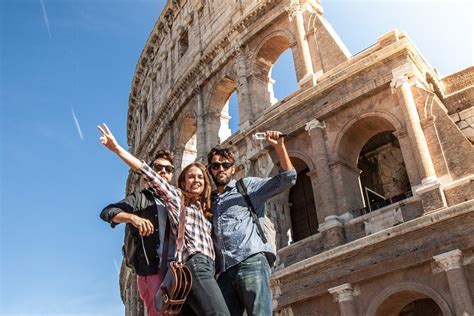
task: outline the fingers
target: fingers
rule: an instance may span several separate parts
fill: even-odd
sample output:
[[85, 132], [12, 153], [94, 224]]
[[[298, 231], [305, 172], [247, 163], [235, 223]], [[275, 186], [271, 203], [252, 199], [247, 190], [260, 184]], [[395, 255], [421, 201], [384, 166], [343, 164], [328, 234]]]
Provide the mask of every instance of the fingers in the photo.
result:
[[100, 132], [104, 135], [105, 135], [105, 132], [103, 128], [99, 125], [97, 127]]
[[140, 218], [137, 222], [135, 226], [138, 228], [140, 235], [145, 236], [151, 235], [153, 233], [154, 229], [153, 225], [149, 220]]
[[100, 125], [97, 126], [98, 129], [102, 134], [107, 136], [112, 135], [111, 131], [110, 130], [106, 124], [104, 123], [102, 123], [102, 126]]
[[103, 125], [108, 134], [111, 134], [111, 132], [107, 125], [104, 123], [103, 124]]
[[270, 139], [277, 140], [281, 137], [280, 136], [282, 133], [278, 131], [266, 131], [266, 135], [267, 139]]

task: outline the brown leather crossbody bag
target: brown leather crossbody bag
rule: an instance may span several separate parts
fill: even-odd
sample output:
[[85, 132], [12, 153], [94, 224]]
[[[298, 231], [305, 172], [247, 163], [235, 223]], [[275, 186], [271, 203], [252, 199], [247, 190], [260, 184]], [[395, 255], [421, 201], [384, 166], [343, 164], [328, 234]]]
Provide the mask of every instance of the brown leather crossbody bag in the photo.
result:
[[[162, 261], [159, 274], [162, 281], [160, 286], [155, 296], [155, 307], [157, 311], [165, 315], [178, 315], [180, 312], [190, 291], [192, 283], [192, 277], [189, 268], [183, 263], [182, 256], [184, 245], [184, 226], [185, 222], [186, 208], [184, 205], [184, 200], [182, 200], [179, 219], [178, 232], [176, 243], [176, 257], [174, 261], [170, 261], [167, 265]], [[169, 235], [170, 231], [169, 226], [169, 218], [167, 221], [165, 235], [165, 243], [163, 244], [162, 259], [168, 258], [167, 253], [168, 253]]]

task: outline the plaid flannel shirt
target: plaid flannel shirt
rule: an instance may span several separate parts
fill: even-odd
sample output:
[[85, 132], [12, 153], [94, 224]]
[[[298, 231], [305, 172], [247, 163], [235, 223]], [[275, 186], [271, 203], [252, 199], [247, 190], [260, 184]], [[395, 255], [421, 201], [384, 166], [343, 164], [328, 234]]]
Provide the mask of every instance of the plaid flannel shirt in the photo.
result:
[[[215, 255], [212, 238], [212, 223], [206, 219], [202, 210], [199, 201], [184, 208], [186, 213], [185, 220], [185, 225], [184, 248], [183, 255], [184, 261], [192, 255], [196, 253], [201, 253], [209, 257], [214, 261]], [[161, 196], [167, 206], [168, 214], [173, 232], [177, 237], [178, 226], [182, 200], [182, 194], [181, 190], [171, 185], [164, 180], [144, 162], [139, 171], [145, 176], [148, 183], [157, 195]]]

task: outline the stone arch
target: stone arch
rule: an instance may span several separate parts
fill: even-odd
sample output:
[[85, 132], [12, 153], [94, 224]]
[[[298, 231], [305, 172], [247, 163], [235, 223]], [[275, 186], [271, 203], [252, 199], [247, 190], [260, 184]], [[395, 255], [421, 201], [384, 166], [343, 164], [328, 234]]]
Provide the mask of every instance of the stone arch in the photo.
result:
[[207, 126], [209, 133], [214, 139], [211, 140], [211, 144], [214, 145], [221, 143], [231, 135], [231, 131], [229, 127], [229, 122], [230, 118], [229, 113], [229, 99], [233, 92], [236, 91], [238, 86], [237, 81], [230, 76], [226, 75], [214, 84], [211, 88], [211, 92], [209, 95], [207, 114]]
[[294, 47], [296, 45], [296, 41], [292, 33], [288, 30], [277, 30], [268, 34], [261, 40], [259, 45], [255, 49], [256, 55], [255, 53], [254, 60], [252, 60], [252, 64], [254, 64], [256, 60], [260, 57], [269, 57], [270, 61], [273, 57], [272, 63], [275, 62], [283, 50], [280, 50], [280, 54], [275, 55], [268, 51], [262, 50], [266, 45], [268, 46], [272, 39], [275, 38], [279, 39], [280, 41], [284, 41], [288, 42], [287, 47], [288, 48]]
[[[346, 151], [348, 154], [341, 156], [348, 162], [356, 161], [357, 157], [353, 152], [360, 152], [360, 150], [370, 137], [366, 134], [357, 133], [359, 137], [358, 139], [350, 133], [357, 129], [356, 123], [362, 125], [365, 123], [369, 123], [368, 129], [372, 129], [372, 137], [376, 134], [376, 130], [380, 131], [388, 129], [395, 131], [404, 130], [403, 125], [399, 119], [391, 113], [384, 111], [370, 111], [372, 112], [362, 114], [349, 120], [344, 124], [335, 141], [333, 147], [333, 154], [337, 157], [341, 157], [340, 153]], [[358, 151], [354, 149], [351, 150], [347, 147], [352, 139], [355, 139], [355, 145], [360, 148]], [[359, 138], [361, 136], [366, 136], [363, 138]]]
[[289, 150], [287, 149], [288, 154], [290, 157], [290, 158], [294, 157], [299, 159], [303, 161], [308, 167], [310, 171], [314, 170], [316, 168], [314, 164], [313, 160], [307, 153], [295, 150]]
[[376, 295], [370, 304], [366, 313], [367, 316], [382, 316], [385, 308], [393, 303], [394, 300], [398, 300], [397, 305], [401, 308], [413, 301], [422, 298], [429, 298], [435, 302], [442, 312], [442, 316], [451, 316], [453, 314], [446, 301], [435, 289], [419, 283], [411, 282], [404, 282], [389, 286], [377, 294]]
[[179, 128], [178, 131], [178, 139], [176, 144], [175, 153], [175, 163], [176, 175], [178, 175], [185, 166], [194, 161], [197, 157], [197, 114], [193, 111], [189, 111], [183, 115], [182, 119], [178, 123]]
[[[253, 85], [253, 88], [258, 91], [256, 103], [259, 106], [258, 111], [262, 111], [266, 108], [278, 102], [275, 96], [273, 87], [275, 82], [271, 77], [272, 68], [282, 53], [288, 49], [292, 49], [293, 60], [295, 60], [295, 52], [296, 42], [291, 32], [287, 30], [277, 30], [266, 35], [260, 42], [259, 45], [255, 48], [253, 56], [251, 59], [251, 69]], [[296, 68], [294, 72], [296, 77]]]
[[[336, 139], [333, 155], [334, 159], [330, 166], [336, 181], [342, 183], [342, 187], [336, 187], [336, 194], [341, 197], [338, 201], [338, 207], [342, 210], [357, 215], [368, 212], [404, 199], [412, 195], [411, 191], [410, 178], [405, 162], [406, 153], [412, 153], [406, 142], [400, 142], [397, 136], [402, 129], [402, 125], [398, 119], [390, 113], [379, 111], [371, 111], [350, 120], [345, 124]], [[388, 169], [389, 175], [384, 174]]]

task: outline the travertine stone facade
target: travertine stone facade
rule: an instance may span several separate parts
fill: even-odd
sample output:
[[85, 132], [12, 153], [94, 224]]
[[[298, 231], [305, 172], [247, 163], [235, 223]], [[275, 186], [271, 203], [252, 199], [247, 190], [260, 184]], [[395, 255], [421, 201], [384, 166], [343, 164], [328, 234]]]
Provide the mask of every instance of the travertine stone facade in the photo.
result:
[[[321, 4], [315, 0], [262, 0], [234, 1], [175, 0], [168, 2], [154, 27], [139, 59], [133, 79], [129, 102], [128, 125], [128, 141], [131, 151], [140, 158], [150, 160], [159, 148], [170, 148], [175, 152], [177, 173], [189, 162], [204, 159], [209, 149], [218, 144], [232, 147], [238, 158], [238, 176], [268, 176], [276, 173], [275, 154], [271, 148], [251, 140], [252, 133], [273, 129], [289, 134], [286, 140], [288, 151], [299, 174], [297, 186], [267, 202], [268, 216], [274, 227], [278, 259], [272, 279], [275, 315], [469, 315], [473, 313], [474, 287], [474, 108], [474, 66], [442, 78], [425, 60], [405, 34], [394, 31], [381, 35], [371, 47], [352, 57], [325, 17]], [[299, 89], [281, 101], [274, 97], [271, 67], [286, 49], [291, 49]], [[135, 276], [123, 267], [121, 275], [122, 296], [128, 315], [143, 315], [143, 308], [136, 294]], [[238, 94], [239, 130], [232, 135], [229, 126], [229, 97], [234, 91]], [[126, 190], [133, 190], [139, 182], [135, 174], [130, 174]]]

